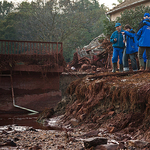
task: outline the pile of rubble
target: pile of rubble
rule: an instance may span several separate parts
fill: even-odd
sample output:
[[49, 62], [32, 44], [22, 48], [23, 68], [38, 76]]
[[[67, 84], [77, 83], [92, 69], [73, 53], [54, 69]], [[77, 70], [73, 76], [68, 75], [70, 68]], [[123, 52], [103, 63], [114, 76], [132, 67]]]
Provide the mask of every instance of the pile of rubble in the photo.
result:
[[85, 46], [82, 48], [77, 48], [75, 53], [74, 54], [72, 62], [69, 63], [66, 68], [66, 71], [87, 71], [85, 72], [100, 71], [104, 72], [109, 71], [107, 70], [111, 68], [111, 57], [113, 49], [112, 47], [112, 43], [106, 37], [104, 40], [104, 35], [101, 35], [95, 38], [95, 39], [91, 41], [89, 45]]

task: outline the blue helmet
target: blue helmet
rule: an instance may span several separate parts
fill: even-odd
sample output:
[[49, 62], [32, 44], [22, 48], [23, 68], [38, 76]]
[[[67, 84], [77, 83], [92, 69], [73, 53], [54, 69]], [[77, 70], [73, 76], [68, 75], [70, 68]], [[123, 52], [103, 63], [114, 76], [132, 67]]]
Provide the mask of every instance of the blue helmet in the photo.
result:
[[146, 16], [150, 17], [150, 14], [149, 13], [145, 13], [144, 16], [145, 18]]
[[115, 26], [116, 27], [121, 26], [121, 24], [120, 23], [116, 23]]

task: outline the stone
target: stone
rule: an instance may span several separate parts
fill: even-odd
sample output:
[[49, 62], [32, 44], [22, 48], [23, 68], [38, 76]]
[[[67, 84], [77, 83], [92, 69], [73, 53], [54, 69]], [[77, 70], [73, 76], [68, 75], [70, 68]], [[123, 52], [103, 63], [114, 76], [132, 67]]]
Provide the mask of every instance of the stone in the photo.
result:
[[7, 130], [10, 131], [12, 131], [12, 127], [9, 126]]
[[73, 126], [77, 126], [79, 123], [79, 121], [77, 119], [73, 118], [70, 120], [71, 125]]
[[119, 142], [118, 148], [116, 149], [125, 149], [126, 148], [124, 144], [126, 143], [122, 142]]
[[43, 149], [39, 146], [32, 146], [34, 147], [30, 147], [29, 150], [41, 150]]
[[26, 130], [28, 131], [32, 131], [39, 132], [37, 130], [32, 127], [30, 127]]
[[94, 137], [90, 138], [83, 140], [85, 148], [97, 147], [96, 146], [98, 145], [107, 144], [107, 139], [102, 137]]
[[59, 149], [63, 149], [66, 148], [62, 145], [56, 147]]
[[93, 71], [96, 71], [96, 66], [94, 65], [92, 65], [91, 68]]
[[3, 129], [2, 134], [3, 134], [7, 135], [8, 133], [4, 130]]
[[81, 136], [86, 137], [98, 136], [99, 131], [95, 130], [94, 130], [92, 131], [91, 131]]
[[149, 144], [149, 143], [145, 141], [135, 140], [129, 140], [128, 142], [127, 140], [128, 146], [131, 146], [137, 148], [142, 148], [147, 147], [145, 146]]
[[57, 138], [61, 136], [59, 134], [55, 134], [56, 139]]
[[103, 145], [99, 145], [95, 147], [95, 150], [117, 150], [118, 144], [105, 144]]
[[18, 141], [20, 140], [16, 137], [12, 140], [14, 141]]
[[91, 65], [85, 64], [84, 63], [81, 67], [81, 70], [86, 70], [91, 68]]
[[15, 144], [12, 140], [8, 140], [5, 142], [5, 146], [9, 146], [16, 147], [17, 146], [16, 143]]

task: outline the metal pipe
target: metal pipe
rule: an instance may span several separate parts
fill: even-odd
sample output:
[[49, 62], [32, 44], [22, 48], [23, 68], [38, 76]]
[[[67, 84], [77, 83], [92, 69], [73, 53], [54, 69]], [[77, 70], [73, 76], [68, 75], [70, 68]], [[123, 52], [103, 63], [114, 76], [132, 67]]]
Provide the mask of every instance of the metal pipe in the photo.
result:
[[[31, 115], [36, 114], [40, 112], [36, 111], [20, 106], [16, 105], [15, 102], [14, 93], [13, 84], [12, 75], [11, 74], [9, 75], [5, 75], [6, 76], [10, 76], [11, 80], [11, 88], [12, 92], [13, 104], [14, 107], [22, 109], [28, 111], [33, 113], [28, 114]], [[4, 76], [4, 75], [0, 75], [0, 76]]]

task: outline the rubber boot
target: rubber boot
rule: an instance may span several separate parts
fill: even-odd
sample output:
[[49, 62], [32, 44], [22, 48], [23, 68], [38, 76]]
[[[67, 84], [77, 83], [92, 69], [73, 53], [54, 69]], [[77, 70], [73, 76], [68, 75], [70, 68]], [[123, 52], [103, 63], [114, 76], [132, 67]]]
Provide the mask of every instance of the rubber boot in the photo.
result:
[[143, 59], [139, 59], [139, 61], [140, 71], [143, 71], [144, 69], [144, 60]]
[[115, 73], [117, 69], [117, 63], [113, 63], [113, 68], [112, 72]]
[[123, 64], [119, 64], [119, 72], [123, 72]]
[[146, 70], [150, 70], [150, 60], [147, 59], [146, 64]]

